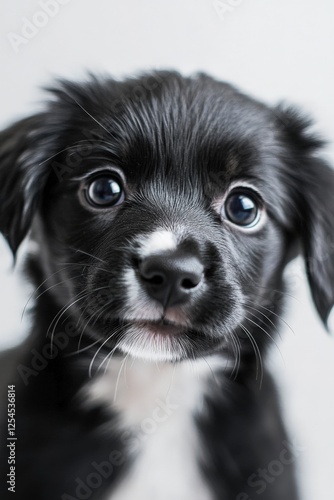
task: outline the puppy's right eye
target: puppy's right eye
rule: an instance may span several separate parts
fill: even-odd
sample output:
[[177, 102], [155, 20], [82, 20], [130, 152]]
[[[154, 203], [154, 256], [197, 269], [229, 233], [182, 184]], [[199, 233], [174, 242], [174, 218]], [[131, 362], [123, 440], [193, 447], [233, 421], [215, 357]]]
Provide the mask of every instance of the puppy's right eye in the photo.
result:
[[106, 208], [118, 205], [124, 201], [124, 191], [122, 183], [119, 177], [107, 173], [105, 174], [94, 178], [86, 184], [85, 193], [86, 199], [90, 205], [99, 208]]

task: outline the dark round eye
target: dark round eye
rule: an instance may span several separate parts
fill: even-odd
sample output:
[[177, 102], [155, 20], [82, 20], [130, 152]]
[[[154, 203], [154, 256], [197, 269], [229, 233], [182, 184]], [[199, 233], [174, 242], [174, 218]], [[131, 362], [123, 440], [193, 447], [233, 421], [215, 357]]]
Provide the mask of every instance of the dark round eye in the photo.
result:
[[228, 220], [237, 225], [246, 228], [254, 227], [260, 221], [261, 211], [260, 203], [256, 194], [246, 190], [235, 190], [229, 194], [225, 202], [224, 209], [225, 216]]
[[102, 175], [99, 177], [97, 177], [90, 181], [86, 189], [86, 197], [89, 203], [94, 206], [101, 207], [101, 208], [114, 206], [120, 204], [124, 199], [124, 192], [123, 188], [122, 183], [116, 176]]

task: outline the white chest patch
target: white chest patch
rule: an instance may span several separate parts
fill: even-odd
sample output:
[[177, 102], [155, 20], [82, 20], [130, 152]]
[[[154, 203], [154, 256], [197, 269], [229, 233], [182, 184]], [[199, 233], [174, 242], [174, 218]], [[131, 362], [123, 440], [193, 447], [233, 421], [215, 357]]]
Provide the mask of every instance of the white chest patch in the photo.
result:
[[217, 383], [213, 374], [217, 366], [222, 367], [222, 362], [217, 358], [211, 357], [206, 361], [184, 362], [174, 366], [167, 363], [156, 364], [139, 360], [115, 360], [110, 366], [107, 373], [91, 383], [86, 394], [88, 404], [99, 401], [109, 405], [112, 410], [119, 412], [120, 422], [120, 432], [124, 434], [124, 443], [128, 449], [129, 455], [134, 457], [133, 463], [122, 480], [106, 500], [192, 500], [211, 500], [212, 496], [201, 475], [197, 460], [206, 453], [202, 450], [193, 417], [197, 414], [205, 411], [203, 396]]

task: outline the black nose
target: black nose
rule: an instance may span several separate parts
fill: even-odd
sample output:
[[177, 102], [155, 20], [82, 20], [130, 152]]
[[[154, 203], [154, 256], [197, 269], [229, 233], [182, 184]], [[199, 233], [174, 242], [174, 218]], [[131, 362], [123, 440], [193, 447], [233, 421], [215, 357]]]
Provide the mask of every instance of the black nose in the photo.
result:
[[166, 308], [170, 306], [184, 303], [190, 298], [194, 291], [198, 289], [203, 279], [203, 266], [198, 258], [191, 254], [174, 252], [167, 254], [154, 254], [147, 257], [139, 262], [139, 272], [141, 281], [146, 290], [151, 297], [159, 302]]

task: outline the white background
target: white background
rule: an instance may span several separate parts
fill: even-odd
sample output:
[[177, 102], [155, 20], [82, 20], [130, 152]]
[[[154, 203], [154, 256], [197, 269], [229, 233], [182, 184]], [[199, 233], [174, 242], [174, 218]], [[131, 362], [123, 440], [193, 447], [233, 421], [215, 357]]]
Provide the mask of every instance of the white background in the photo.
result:
[[[334, 49], [334, 3], [330, 0], [222, 0], [220, 15], [212, 0], [94, 0], [64, 0], [53, 16], [40, 16], [42, 0], [3, 0], [0, 34], [2, 70], [0, 104], [2, 126], [36, 109], [43, 95], [38, 87], [49, 83], [54, 76], [63, 76], [73, 79], [84, 76], [86, 70], [108, 72], [117, 77], [152, 68], [175, 68], [186, 74], [201, 70], [233, 83], [254, 96], [269, 103], [275, 103], [283, 99], [299, 105], [315, 117], [318, 127], [330, 141], [325, 155], [333, 162], [334, 121], [333, 117]], [[333, 500], [334, 496], [334, 339], [326, 334], [314, 310], [304, 278], [302, 262], [298, 260], [286, 271], [292, 287], [288, 310], [285, 317], [294, 334], [282, 323], [283, 340], [279, 344], [282, 357], [274, 348], [270, 361], [281, 389], [282, 403], [291, 435], [302, 449], [299, 458], [299, 471], [304, 500]], [[21, 322], [22, 309], [27, 299], [27, 291], [11, 272], [11, 256], [4, 242], [0, 238], [0, 348], [19, 341], [26, 330], [26, 321]], [[20, 35], [28, 20], [42, 25], [30, 33], [30, 38], [14, 47], [13, 34]]]

